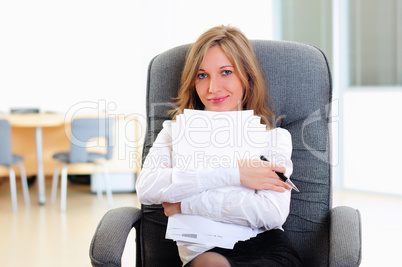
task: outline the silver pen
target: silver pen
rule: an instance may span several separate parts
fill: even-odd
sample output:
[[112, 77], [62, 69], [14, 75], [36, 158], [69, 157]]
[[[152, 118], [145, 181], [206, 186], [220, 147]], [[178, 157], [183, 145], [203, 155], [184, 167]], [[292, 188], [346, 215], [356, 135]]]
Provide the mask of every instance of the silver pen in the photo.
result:
[[[287, 178], [283, 173], [279, 172], [276, 172], [275, 170], [275, 172], [279, 177], [281, 180], [287, 184], [293, 189], [298, 192], [300, 192], [299, 190], [290, 179], [291, 178]], [[265, 157], [266, 156], [261, 155], [260, 158], [261, 160], [269, 162]]]

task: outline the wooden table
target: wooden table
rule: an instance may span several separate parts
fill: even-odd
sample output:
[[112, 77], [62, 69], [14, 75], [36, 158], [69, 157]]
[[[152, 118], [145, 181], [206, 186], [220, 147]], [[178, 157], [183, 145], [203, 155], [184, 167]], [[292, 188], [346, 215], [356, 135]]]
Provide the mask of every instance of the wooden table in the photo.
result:
[[46, 201], [45, 188], [45, 179], [43, 161], [43, 151], [42, 128], [45, 127], [57, 127], [65, 123], [65, 118], [64, 114], [50, 113], [35, 113], [31, 114], [9, 114], [1, 116], [9, 120], [11, 127], [31, 128], [35, 128], [36, 155], [37, 167], [38, 193], [39, 199], [39, 203], [43, 205]]
[[[31, 175], [37, 175], [38, 180], [39, 204], [45, 204], [45, 176], [52, 175], [57, 164], [57, 161], [51, 158], [55, 153], [69, 151], [70, 145], [71, 122], [72, 118], [62, 114], [40, 113], [38, 114], [0, 114], [0, 119], [8, 119], [12, 127], [13, 135], [12, 141], [13, 145], [13, 153], [21, 155], [25, 158], [26, 167], [32, 167], [26, 169], [27, 173], [31, 173]], [[143, 145], [143, 130], [142, 123], [136, 115], [116, 116], [115, 131], [115, 151], [111, 160], [107, 162], [109, 172], [115, 174], [134, 173], [139, 176], [141, 157], [140, 149]], [[94, 168], [93, 164], [71, 164], [68, 170], [69, 174], [90, 174], [94, 172]], [[91, 151], [104, 152], [104, 146], [97, 146], [89, 148]], [[94, 115], [81, 115], [73, 117], [90, 117]], [[4, 170], [4, 176], [8, 175], [8, 170]]]

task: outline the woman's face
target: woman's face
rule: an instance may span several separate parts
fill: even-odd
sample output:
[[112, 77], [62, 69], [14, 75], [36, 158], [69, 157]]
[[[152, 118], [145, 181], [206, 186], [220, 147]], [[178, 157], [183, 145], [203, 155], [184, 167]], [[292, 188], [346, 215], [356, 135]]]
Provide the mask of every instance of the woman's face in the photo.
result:
[[241, 110], [242, 104], [241, 104], [244, 92], [244, 87], [241, 80], [236, 71], [232, 63], [218, 44], [210, 48], [207, 52], [199, 68], [196, 79], [196, 91], [200, 99], [208, 111], [230, 111]]

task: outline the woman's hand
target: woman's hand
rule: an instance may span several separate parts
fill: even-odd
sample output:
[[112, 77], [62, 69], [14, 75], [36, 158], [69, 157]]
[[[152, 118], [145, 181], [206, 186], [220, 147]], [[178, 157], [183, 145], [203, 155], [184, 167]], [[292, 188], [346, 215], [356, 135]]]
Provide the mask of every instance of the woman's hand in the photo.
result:
[[163, 202], [162, 205], [164, 208], [164, 212], [167, 217], [169, 217], [175, 214], [180, 213], [181, 213], [181, 202], [173, 203]]
[[285, 190], [289, 190], [292, 188], [290, 186], [282, 181], [274, 171], [284, 173], [286, 171], [283, 166], [265, 161], [248, 159], [238, 160], [239, 171], [240, 175], [240, 181], [242, 185], [248, 188], [259, 190], [271, 190], [279, 192], [285, 192]]

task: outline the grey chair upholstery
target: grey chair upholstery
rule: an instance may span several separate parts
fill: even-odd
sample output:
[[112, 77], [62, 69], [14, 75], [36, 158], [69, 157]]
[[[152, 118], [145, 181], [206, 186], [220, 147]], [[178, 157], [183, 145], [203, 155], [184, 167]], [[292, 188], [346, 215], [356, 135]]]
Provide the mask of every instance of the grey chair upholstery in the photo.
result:
[[[66, 208], [67, 184], [68, 164], [86, 163], [94, 163], [96, 172], [98, 175], [98, 168], [102, 167], [103, 171], [104, 183], [106, 187], [106, 191], [109, 207], [113, 207], [113, 202], [108, 170], [106, 165], [99, 160], [103, 159], [110, 160], [113, 155], [113, 149], [114, 145], [113, 138], [113, 132], [114, 118], [77, 118], [72, 121], [70, 143], [70, 151], [58, 153], [53, 156], [53, 158], [58, 160], [62, 165], [61, 176], [61, 194], [60, 209], [65, 212]], [[105, 138], [106, 142], [106, 153], [89, 152], [87, 149], [87, 143], [94, 138]], [[59, 175], [59, 164], [57, 164], [54, 171], [53, 177], [51, 197], [51, 203], [54, 204], [56, 199]], [[97, 190], [98, 198], [102, 199], [102, 191], [101, 182], [97, 179]]]
[[30, 206], [30, 200], [28, 187], [27, 178], [24, 165], [21, 163], [24, 159], [23, 157], [18, 155], [12, 154], [11, 143], [11, 129], [9, 121], [1, 118], [0, 123], [0, 165], [8, 167], [9, 173], [10, 185], [12, 205], [12, 209], [15, 213], [18, 210], [17, 205], [16, 177], [13, 167], [15, 164], [19, 166], [21, 176], [21, 180], [23, 191], [24, 200], [26, 206]]
[[[361, 259], [361, 231], [359, 211], [349, 207], [337, 207], [333, 209], [331, 205], [331, 131], [330, 124], [331, 116], [332, 86], [330, 70], [325, 55], [317, 48], [304, 44], [282, 41], [269, 41], [253, 40], [253, 46], [267, 81], [267, 89], [274, 103], [273, 110], [281, 119], [277, 124], [291, 132], [293, 144], [292, 158], [294, 166], [292, 179], [302, 193], [292, 193], [292, 197], [290, 214], [284, 226], [285, 231], [304, 261], [304, 266], [359, 266]], [[175, 243], [164, 238], [167, 219], [160, 205], [147, 206], [143, 205], [141, 210], [127, 207], [113, 210], [105, 214], [96, 231], [90, 247], [90, 256], [93, 266], [120, 266], [121, 255], [128, 233], [133, 226], [136, 230], [137, 267], [181, 266]], [[190, 46], [184, 45], [170, 50], [155, 57], [149, 65], [147, 87], [147, 133], [144, 146], [144, 158], [162, 127], [162, 121], [169, 119], [166, 111], [172, 108], [168, 103], [177, 93], [186, 52]]]

